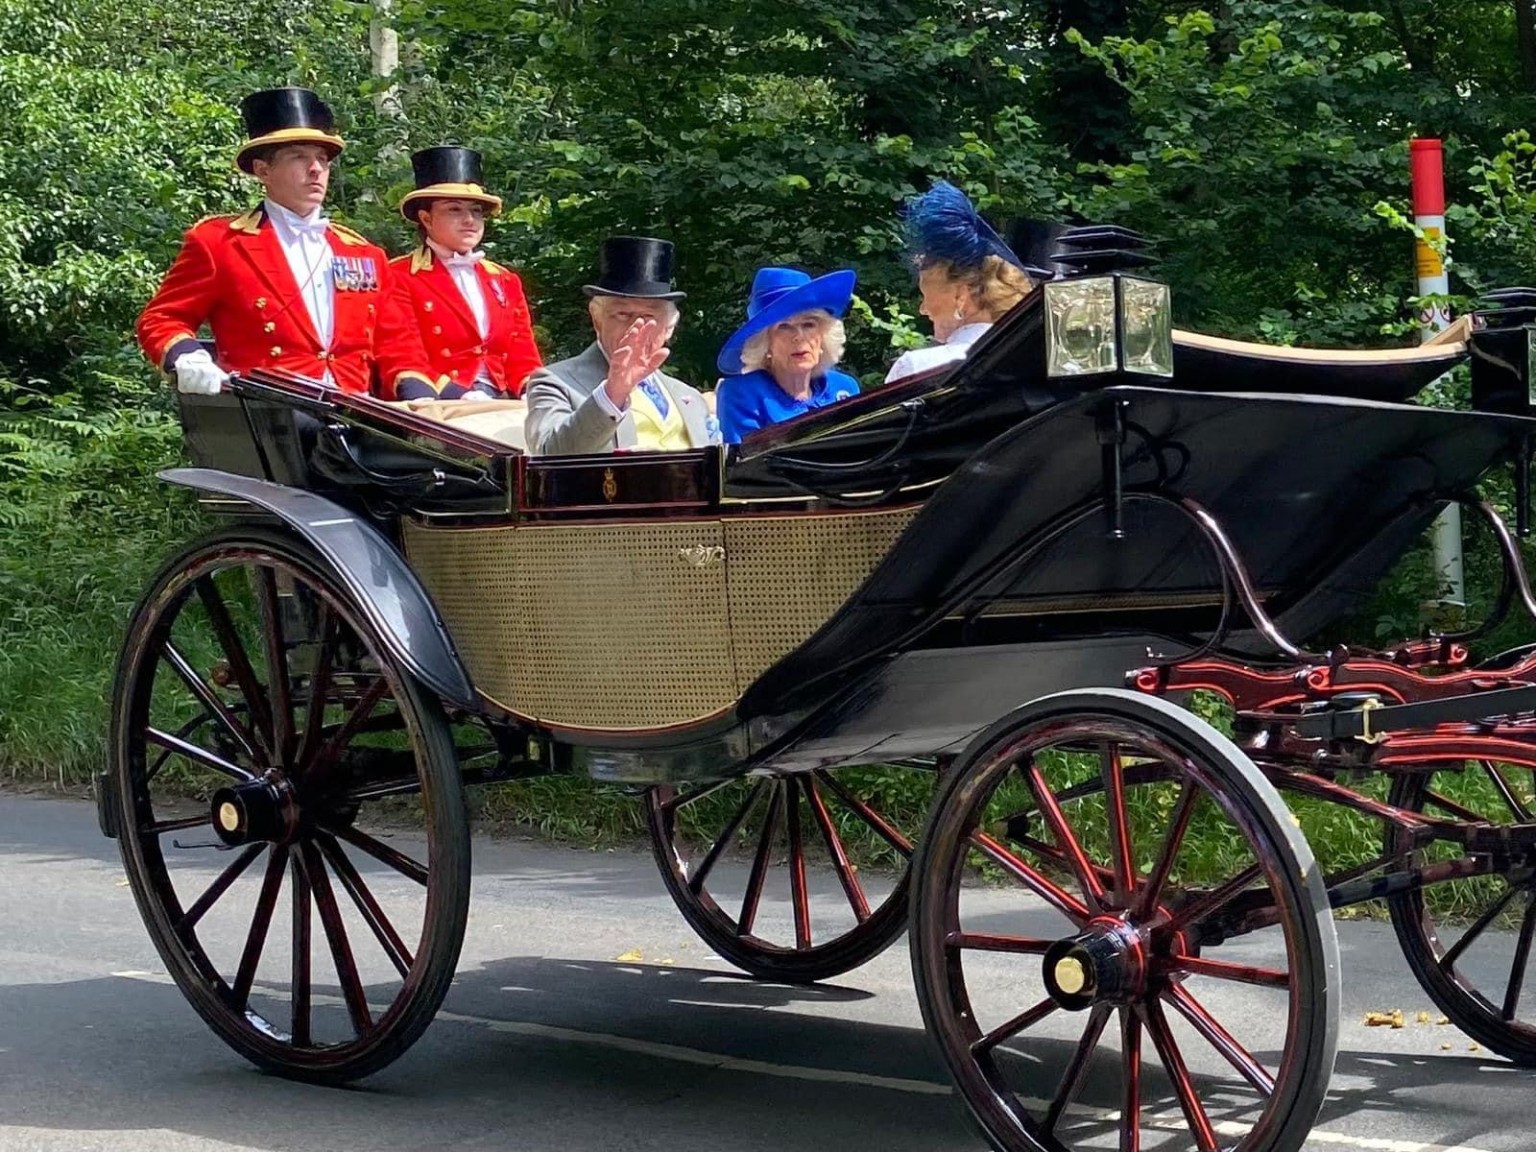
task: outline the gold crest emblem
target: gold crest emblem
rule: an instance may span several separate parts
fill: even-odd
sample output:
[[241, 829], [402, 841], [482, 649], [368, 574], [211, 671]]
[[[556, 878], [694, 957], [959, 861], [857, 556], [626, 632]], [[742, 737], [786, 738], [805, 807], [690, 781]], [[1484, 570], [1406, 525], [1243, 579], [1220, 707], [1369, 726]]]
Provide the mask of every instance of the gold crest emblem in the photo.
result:
[[612, 502], [618, 494], [618, 486], [614, 471], [611, 467], [605, 469], [602, 487], [602, 493], [606, 501]]

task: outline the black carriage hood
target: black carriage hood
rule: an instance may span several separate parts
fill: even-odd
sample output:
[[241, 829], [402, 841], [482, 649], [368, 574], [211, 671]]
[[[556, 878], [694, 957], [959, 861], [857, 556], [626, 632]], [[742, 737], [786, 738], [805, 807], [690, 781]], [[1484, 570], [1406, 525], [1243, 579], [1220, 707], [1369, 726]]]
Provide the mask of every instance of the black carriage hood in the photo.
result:
[[[741, 702], [744, 716], [778, 714], [839, 686], [880, 657], [921, 646], [938, 622], [981, 607], [1044, 619], [1041, 638], [1061, 637], [1049, 621], [1070, 619], [1083, 635], [1131, 625], [1160, 632], [1155, 604], [1133, 622], [1125, 609], [1154, 602], [1219, 601], [1221, 581], [1210, 551], [1190, 520], [1166, 503], [1134, 502], [1124, 506], [1124, 539], [1110, 539], [1102, 510], [1103, 472], [1098, 431], [1107, 406], [1121, 404], [1127, 433], [1122, 452], [1126, 490], [1193, 499], [1212, 513], [1230, 536], [1272, 614], [1299, 640], [1359, 606], [1385, 571], [1410, 547], [1447, 495], [1465, 492], [1536, 427], [1536, 421], [1338, 398], [1117, 387], [1078, 396], [1006, 430], [953, 471], [859, 591], [812, 638], [761, 676]], [[999, 564], [1032, 542], [1040, 545], [1027, 561], [1004, 572]], [[1064, 600], [1078, 605], [1071, 616], [1055, 616]]]

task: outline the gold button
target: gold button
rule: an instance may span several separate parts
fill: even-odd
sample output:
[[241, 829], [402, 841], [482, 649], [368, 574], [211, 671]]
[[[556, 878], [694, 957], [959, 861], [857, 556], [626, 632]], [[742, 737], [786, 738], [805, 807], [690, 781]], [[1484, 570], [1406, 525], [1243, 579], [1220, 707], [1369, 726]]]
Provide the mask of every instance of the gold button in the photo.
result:
[[270, 350], [270, 355], [275, 358], [282, 354], [282, 348], [279, 346], [273, 345]]
[[423, 305], [424, 311], [429, 312], [433, 311], [434, 307], [434, 303], [431, 301], [426, 301]]
[[432, 334], [441, 334], [442, 330], [441, 326], [434, 326], [432, 329]]
[[476, 354], [483, 354], [484, 350], [483, 346], [476, 346], [472, 351]]
[[455, 369], [449, 372], [449, 377], [456, 380], [458, 376], [458, 373]]
[[269, 334], [275, 331], [275, 322], [267, 322], [263, 328], [264, 333], [268, 333]]
[[440, 357], [446, 358], [450, 357], [451, 353], [449, 349], [445, 348], [440, 351]]
[[267, 301], [265, 297], [258, 297], [255, 301], [255, 307], [259, 309], [264, 309], [267, 305]]

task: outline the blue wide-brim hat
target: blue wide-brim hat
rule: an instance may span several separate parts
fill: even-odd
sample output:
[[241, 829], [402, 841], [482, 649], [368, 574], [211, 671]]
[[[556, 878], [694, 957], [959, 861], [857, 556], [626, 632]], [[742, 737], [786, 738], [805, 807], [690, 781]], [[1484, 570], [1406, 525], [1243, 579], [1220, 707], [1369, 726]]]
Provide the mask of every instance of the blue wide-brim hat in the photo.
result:
[[836, 317], [841, 317], [850, 304], [856, 282], [856, 273], [852, 270], [840, 270], [813, 279], [809, 274], [795, 269], [769, 266], [758, 270], [755, 274], [747, 306], [747, 322], [729, 338], [718, 354], [717, 367], [725, 375], [741, 374], [742, 368], [741, 353], [746, 344], [753, 336], [801, 312], [821, 309]]

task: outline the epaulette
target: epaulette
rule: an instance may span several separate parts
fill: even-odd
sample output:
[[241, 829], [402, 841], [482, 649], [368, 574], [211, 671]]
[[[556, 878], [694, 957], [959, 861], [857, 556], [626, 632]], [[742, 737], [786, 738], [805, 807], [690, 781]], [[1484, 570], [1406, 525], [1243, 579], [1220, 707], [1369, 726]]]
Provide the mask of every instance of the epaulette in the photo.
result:
[[371, 241], [355, 231], [334, 221], [330, 223], [330, 227], [345, 244], [367, 246], [373, 246]]
[[482, 265], [487, 272], [494, 275], [507, 273], [508, 269], [488, 259], [482, 260]]
[[239, 215], [229, 218], [229, 229], [254, 235], [258, 232], [263, 216], [262, 208], [258, 207]]
[[410, 265], [409, 269], [410, 273], [415, 274], [431, 268], [433, 261], [432, 253], [426, 245], [422, 244], [409, 254]]

